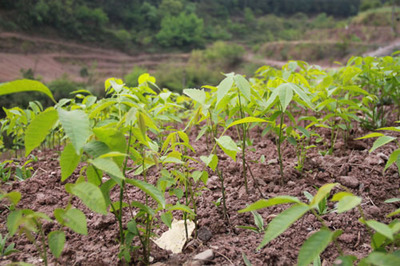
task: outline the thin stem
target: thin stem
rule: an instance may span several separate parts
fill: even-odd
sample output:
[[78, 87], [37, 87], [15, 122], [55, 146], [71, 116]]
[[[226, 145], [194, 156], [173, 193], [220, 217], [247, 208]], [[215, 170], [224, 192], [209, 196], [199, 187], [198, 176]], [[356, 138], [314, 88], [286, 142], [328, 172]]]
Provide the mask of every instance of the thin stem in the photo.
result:
[[[245, 152], [246, 148], [246, 125], [244, 124], [241, 125], [242, 131], [242, 165], [243, 169], [242, 171], [242, 175], [244, 179], [246, 193], [249, 194], [248, 187], [247, 175], [246, 166]], [[241, 102], [240, 92], [238, 89], [238, 93], [239, 107], [241, 119], [245, 118], [244, 117], [244, 115]]]
[[223, 215], [225, 220], [229, 222], [229, 219], [227, 214], [226, 199], [224, 183], [223, 172], [217, 168], [217, 173], [219, 178], [221, 182], [222, 197], [223, 205]]
[[283, 164], [282, 159], [281, 149], [282, 137], [282, 133], [284, 117], [284, 112], [281, 112], [280, 117], [279, 135], [277, 146], [278, 156], [280, 170], [281, 180], [280, 182], [282, 186], [284, 183]]
[[39, 233], [40, 233], [42, 245], [42, 250], [43, 258], [45, 266], [49, 265], [48, 264], [47, 252], [46, 237], [45, 237], [41, 223], [35, 221], [39, 229]]

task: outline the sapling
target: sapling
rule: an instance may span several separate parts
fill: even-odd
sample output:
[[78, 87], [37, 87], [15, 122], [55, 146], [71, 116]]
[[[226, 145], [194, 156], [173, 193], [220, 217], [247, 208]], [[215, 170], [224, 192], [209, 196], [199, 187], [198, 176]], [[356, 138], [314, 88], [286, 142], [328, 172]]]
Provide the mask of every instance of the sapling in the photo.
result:
[[[34, 245], [43, 261], [43, 263], [47, 266], [49, 262], [48, 259], [48, 249], [56, 259], [60, 257], [65, 245], [65, 233], [60, 230], [52, 231], [46, 235], [43, 228], [43, 221], [54, 223], [54, 221], [47, 216], [46, 214], [28, 209], [19, 209], [15, 207], [21, 199], [21, 194], [18, 192], [11, 192], [0, 195], [0, 200], [8, 199], [13, 207], [7, 218], [7, 227], [10, 236], [17, 234], [25, 234], [29, 241]], [[4, 249], [6, 237], [1, 242], [0, 248], [3, 255], [6, 255], [16, 251], [13, 244]]]
[[[239, 211], [239, 213], [258, 210], [272, 206], [283, 204], [291, 204], [291, 206], [276, 216], [268, 225], [263, 240], [257, 249], [259, 250], [281, 234], [295, 222], [302, 218], [306, 213], [311, 212], [317, 219], [321, 223], [322, 227], [308, 238], [303, 244], [300, 249], [298, 257], [298, 265], [302, 266], [306, 266], [314, 261], [317, 262], [320, 254], [327, 248], [330, 243], [333, 243], [339, 254], [339, 259], [348, 265], [352, 265], [357, 258], [354, 256], [344, 254], [337, 240], [343, 230], [332, 230], [321, 217], [325, 212], [326, 206], [322, 208], [321, 203], [325, 202], [333, 189], [337, 187], [343, 190], [335, 193], [330, 200], [337, 203], [334, 211], [340, 214], [355, 208], [359, 211], [361, 217], [360, 222], [366, 226], [367, 231], [371, 238], [371, 247], [373, 251], [366, 257], [361, 260], [361, 265], [378, 265], [383, 261], [390, 261], [394, 263], [389, 265], [394, 265], [400, 262], [400, 260], [394, 253], [393, 245], [400, 236], [400, 223], [396, 220], [388, 225], [374, 220], [366, 220], [364, 212], [360, 205], [363, 198], [356, 196], [346, 188], [336, 183], [323, 185], [313, 197], [306, 192], [306, 196], [311, 199], [308, 204], [301, 201], [298, 198], [290, 196], [278, 196], [267, 200], [263, 199], [258, 201]], [[399, 211], [389, 214], [389, 216], [397, 214]], [[391, 250], [384, 249], [391, 246]], [[374, 235], [372, 230], [377, 231]]]

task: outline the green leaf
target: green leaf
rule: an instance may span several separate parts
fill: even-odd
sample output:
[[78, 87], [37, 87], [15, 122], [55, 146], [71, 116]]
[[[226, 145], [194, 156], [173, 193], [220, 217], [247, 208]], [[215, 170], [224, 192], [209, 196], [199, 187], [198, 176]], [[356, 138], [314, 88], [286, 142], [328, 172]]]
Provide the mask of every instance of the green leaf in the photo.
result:
[[91, 141], [87, 143], [86, 143], [83, 148], [86, 153], [87, 153], [94, 158], [96, 158], [111, 151], [107, 145], [103, 142], [99, 141]]
[[381, 133], [373, 132], [375, 133], [371, 133], [359, 138], [356, 138], [356, 140], [366, 139], [369, 138], [380, 137], [385, 135]]
[[15, 210], [10, 213], [7, 218], [7, 228], [10, 235], [11, 236], [13, 236], [17, 231], [19, 226], [19, 222], [22, 217], [22, 210]]
[[176, 205], [174, 205], [167, 209], [170, 211], [178, 210], [184, 212], [186, 212], [192, 215], [197, 215], [193, 212], [194, 211], [187, 206], [182, 204], [179, 204], [179, 202], [177, 202]]
[[400, 200], [400, 198], [392, 198], [387, 200], [383, 201], [386, 203], [392, 203], [399, 202]]
[[236, 85], [241, 93], [246, 99], [250, 101], [251, 99], [251, 87], [250, 83], [241, 75], [237, 74], [234, 76], [234, 80]]
[[85, 214], [80, 210], [75, 208], [72, 208], [67, 210], [59, 209], [54, 210], [54, 215], [58, 222], [68, 227], [75, 232], [79, 234], [86, 235], [88, 234], [87, 227], [87, 223]]
[[203, 106], [205, 105], [206, 98], [206, 94], [205, 94], [204, 90], [200, 89], [184, 89], [183, 92], [185, 94], [191, 98], [193, 100], [197, 102]]
[[278, 89], [274, 89], [271, 94], [266, 103], [264, 105], [263, 103], [263, 108], [267, 110], [269, 110], [271, 107], [275, 102], [278, 96], [279, 92], [279, 90]]
[[64, 232], [60, 231], [53, 231], [49, 233], [48, 237], [48, 241], [49, 247], [51, 252], [55, 258], [59, 258], [64, 248], [66, 238]]
[[163, 194], [159, 189], [154, 186], [150, 184], [140, 180], [132, 179], [127, 178], [126, 180], [125, 178], [126, 183], [128, 183], [137, 187], [143, 191], [148, 195], [154, 199], [156, 201], [163, 207], [161, 208], [165, 208], [165, 199]]
[[227, 77], [221, 81], [217, 88], [217, 100], [216, 105], [220, 104], [219, 103], [225, 96], [231, 88], [233, 84], [234, 80], [232, 75], [227, 75]]
[[153, 218], [156, 214], [155, 211], [150, 207], [140, 202], [136, 201], [133, 201], [129, 204], [133, 207], [139, 208], [140, 209], [146, 213], [152, 216]]
[[217, 143], [223, 151], [235, 161], [236, 161], [236, 155], [238, 151], [238, 148], [236, 144], [231, 138], [230, 136], [222, 136], [216, 140]]
[[264, 223], [263, 219], [261, 215], [255, 211], [250, 212], [252, 213], [254, 218], [254, 222], [257, 227], [259, 230], [263, 230], [264, 228]]
[[25, 79], [21, 79], [23, 80], [17, 80], [1, 84], [0, 87], [0, 95], [4, 95], [9, 94], [21, 92], [32, 91], [37, 91], [46, 94], [55, 104], [56, 102], [50, 90], [42, 83], [38, 81]]
[[245, 254], [246, 253], [242, 252], [242, 257], [244, 262], [246, 266], [252, 266], [251, 262], [249, 260]]
[[372, 152], [378, 148], [394, 140], [396, 140], [396, 138], [395, 137], [387, 136], [383, 136], [379, 137], [373, 144], [373, 147], [371, 148], [369, 152], [371, 153]]
[[118, 166], [112, 159], [108, 158], [101, 158], [99, 157], [93, 160], [88, 161], [98, 169], [109, 174], [112, 179], [116, 181], [119, 185], [122, 185], [122, 181], [126, 179], [125, 178], [122, 172]]
[[361, 197], [353, 196], [346, 196], [339, 200], [339, 201], [337, 205], [337, 211], [338, 213], [342, 213], [352, 209], [360, 204], [361, 204], [362, 199]]
[[67, 137], [71, 140], [76, 152], [76, 154], [80, 154], [83, 147], [91, 134], [89, 120], [85, 112], [81, 110], [66, 111], [62, 109], [58, 109], [59, 119]]
[[393, 234], [391, 228], [387, 225], [377, 221], [373, 220], [368, 220], [370, 221], [366, 221], [366, 223], [369, 227], [373, 229], [377, 232], [381, 234], [391, 240], [393, 240]]
[[96, 186], [100, 186], [101, 184], [103, 173], [103, 172], [98, 169], [97, 169], [92, 165], [88, 165], [88, 166], [86, 169], [86, 175], [88, 182], [89, 182]]
[[357, 257], [356, 257], [352, 255], [349, 255], [345, 256], [340, 256], [335, 260], [340, 261], [340, 264], [334, 264], [337, 266], [353, 266], [355, 261], [357, 260]]
[[81, 157], [81, 155], [77, 155], [73, 146], [70, 142], [64, 149], [60, 156], [61, 176], [61, 180], [62, 182], [66, 180], [74, 171], [78, 165], [80, 161]]
[[290, 84], [293, 91], [305, 102], [308, 106], [309, 107], [314, 110], [315, 108], [311, 101], [311, 100], [307, 94], [301, 88], [296, 85], [292, 83], [288, 83]]
[[368, 262], [374, 265], [381, 266], [396, 266], [400, 265], [400, 258], [392, 254], [388, 254], [381, 252], [372, 252], [366, 259]]
[[280, 85], [275, 89], [279, 91], [279, 98], [281, 105], [283, 113], [284, 112], [291, 101], [293, 97], [293, 92], [291, 84], [285, 83]]
[[32, 150], [33, 150], [37, 147], [44, 141], [46, 137], [57, 121], [58, 117], [57, 111], [52, 107], [51, 107], [36, 116], [31, 122], [27, 128], [25, 135], [25, 150], [26, 148], [25, 156], [28, 156]]
[[348, 192], [339, 192], [335, 194], [332, 197], [331, 201], [339, 201], [343, 198], [347, 196], [355, 196], [352, 193]]
[[321, 230], [315, 233], [308, 238], [301, 247], [299, 252], [298, 259], [298, 265], [301, 266], [307, 266], [317, 257], [323, 252], [330, 243], [332, 241], [334, 233], [328, 230], [321, 229]]
[[105, 101], [100, 103], [93, 109], [89, 115], [89, 118], [92, 119], [96, 117], [99, 113], [105, 109], [110, 106], [113, 106], [118, 102], [114, 99], [105, 99]]
[[240, 119], [235, 121], [228, 125], [226, 129], [227, 129], [233, 126], [246, 123], [266, 123], [269, 121], [260, 118], [252, 117], [244, 117], [246, 118]]
[[200, 156], [200, 159], [204, 162], [206, 166], [210, 167], [214, 172], [218, 164], [218, 158], [215, 154], [211, 154], [208, 156]]
[[165, 225], [167, 225], [170, 229], [172, 225], [172, 221], [173, 217], [171, 212], [166, 212], [162, 214], [161, 215], [161, 219]]
[[258, 210], [261, 209], [272, 206], [281, 204], [294, 203], [301, 203], [301, 202], [298, 198], [289, 196], [276, 196], [278, 197], [271, 198], [267, 200], [263, 199], [259, 200], [243, 209], [238, 211], [240, 213]]
[[320, 202], [321, 201], [325, 198], [336, 185], [338, 185], [338, 183], [329, 183], [331, 184], [326, 184], [319, 188], [319, 189], [313, 199], [310, 203], [309, 205], [312, 209], [313, 208], [317, 207]]
[[2, 198], [7, 198], [12, 204], [17, 205], [21, 199], [21, 193], [16, 191], [11, 191], [11, 192], [4, 194], [0, 194], [0, 200], [4, 199]]
[[296, 204], [289, 208], [284, 211], [275, 217], [269, 224], [266, 230], [263, 240], [257, 249], [260, 249], [277, 237], [282, 233], [291, 225], [304, 215], [308, 211], [310, 210], [309, 206], [302, 204]]
[[395, 162], [399, 159], [400, 153], [400, 149], [396, 149], [398, 150], [395, 150], [391, 153], [387, 162], [385, 166], [383, 171], [386, 171], [387, 169], [388, 168]]
[[[103, 142], [109, 147], [111, 151], [117, 151], [121, 153], [125, 153], [127, 149], [127, 143], [126, 139], [124, 135], [121, 131], [114, 128], [110, 128], [102, 127], [100, 128], [94, 128], [93, 131], [99, 141]], [[124, 158], [120, 157], [122, 158], [114, 158], [114, 160], [118, 165], [122, 166], [124, 159]]]
[[97, 212], [98, 213], [106, 215], [107, 213], [106, 203], [103, 195], [99, 187], [96, 186], [91, 183], [85, 182], [81, 183], [79, 183], [72, 186], [71, 191], [75, 196], [79, 197], [86, 206], [93, 211]]

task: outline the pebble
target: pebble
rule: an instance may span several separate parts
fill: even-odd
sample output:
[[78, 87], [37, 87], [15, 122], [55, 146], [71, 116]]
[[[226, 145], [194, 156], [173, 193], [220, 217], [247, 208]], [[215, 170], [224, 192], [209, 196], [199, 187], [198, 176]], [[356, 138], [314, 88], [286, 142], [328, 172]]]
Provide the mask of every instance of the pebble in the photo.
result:
[[207, 242], [211, 239], [213, 235], [211, 231], [207, 226], [202, 226], [204, 227], [199, 228], [197, 237], [203, 242]]
[[276, 159], [270, 159], [272, 160], [268, 160], [267, 164], [269, 165], [273, 164], [277, 164], [278, 162], [278, 160]]
[[212, 249], [207, 249], [209, 250], [206, 250], [196, 255], [193, 259], [196, 260], [206, 261], [211, 260], [214, 258], [214, 254]]
[[357, 188], [359, 186], [359, 182], [357, 178], [352, 176], [339, 176], [337, 179], [342, 185], [351, 188]]

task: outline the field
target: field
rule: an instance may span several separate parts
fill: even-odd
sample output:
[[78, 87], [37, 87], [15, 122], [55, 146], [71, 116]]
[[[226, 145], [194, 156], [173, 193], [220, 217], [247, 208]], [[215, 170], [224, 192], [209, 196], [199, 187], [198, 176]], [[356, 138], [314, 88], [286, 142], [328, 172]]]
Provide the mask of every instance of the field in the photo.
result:
[[[3, 263], [24, 262], [34, 264], [92, 264], [223, 265], [310, 265], [330, 265], [334, 263], [341, 265], [398, 265], [398, 244], [400, 225], [398, 219], [400, 150], [398, 145], [400, 95], [397, 89], [400, 63], [397, 57], [352, 57], [344, 67], [328, 71], [301, 61], [290, 61], [280, 69], [263, 66], [250, 78], [234, 73], [226, 74], [218, 86], [205, 85], [202, 89], [186, 89], [180, 94], [158, 88], [156, 78], [146, 73], [139, 77], [137, 87], [126, 87], [122, 80], [112, 78], [105, 81], [106, 98], [98, 98], [86, 90], [78, 90], [71, 99], [62, 99], [45, 109], [38, 103], [32, 103], [26, 110], [18, 107], [6, 109], [6, 118], [2, 119], [3, 146], [12, 149], [23, 146], [24, 150], [15, 151], [21, 157], [2, 161], [1, 224], [0, 233], [8, 239], [1, 247]], [[185, 221], [180, 232], [187, 241], [181, 253], [175, 254], [156, 246], [155, 241], [174, 224], [173, 219]], [[2, 94], [24, 91], [38, 91], [54, 99], [49, 89], [39, 81], [21, 80], [0, 85]], [[195, 256], [206, 250], [212, 250], [212, 256], [195, 261]], [[192, 222], [196, 230], [191, 235]]]

